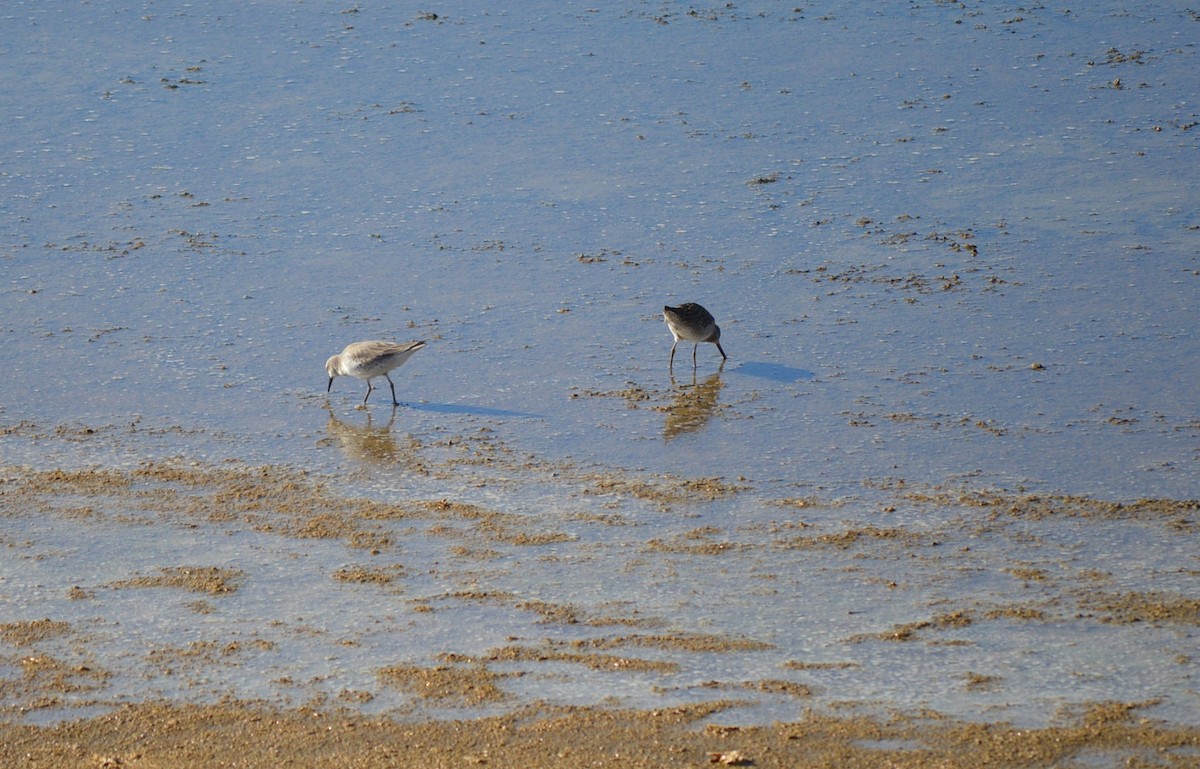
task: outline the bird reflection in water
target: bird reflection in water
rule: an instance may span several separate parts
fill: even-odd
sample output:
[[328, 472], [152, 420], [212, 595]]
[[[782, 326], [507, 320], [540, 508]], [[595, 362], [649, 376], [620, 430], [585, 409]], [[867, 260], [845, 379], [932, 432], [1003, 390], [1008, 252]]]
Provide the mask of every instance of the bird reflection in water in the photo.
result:
[[724, 366], [724, 361], [717, 371], [698, 383], [694, 373], [690, 384], [679, 384], [672, 375], [671, 382], [676, 391], [667, 407], [667, 415], [664, 427], [664, 439], [669, 441], [685, 433], [698, 431], [705, 426], [717, 410], [719, 393], [723, 385], [721, 377]]
[[374, 425], [371, 412], [367, 411], [365, 424], [355, 424], [338, 419], [332, 408], [327, 407], [328, 419], [326, 430], [330, 441], [337, 444], [348, 459], [364, 464], [378, 465], [383, 464], [399, 464], [412, 465], [419, 464], [416, 449], [411, 438], [406, 445], [402, 447], [390, 430], [396, 419], [397, 409], [393, 408], [391, 415], [385, 425]]

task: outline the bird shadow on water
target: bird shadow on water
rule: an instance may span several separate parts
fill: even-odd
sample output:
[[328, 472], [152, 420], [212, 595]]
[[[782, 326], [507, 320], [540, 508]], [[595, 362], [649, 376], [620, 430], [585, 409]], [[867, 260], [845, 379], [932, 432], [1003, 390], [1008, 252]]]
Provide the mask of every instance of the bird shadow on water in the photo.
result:
[[[544, 415], [536, 413], [480, 405], [401, 401], [393, 405], [382, 399], [380, 402], [361, 403], [354, 406], [352, 412], [374, 414], [378, 418], [386, 412], [390, 418], [388, 424], [395, 423], [397, 413], [408, 410], [450, 415], [477, 416], [507, 418], [542, 419]], [[330, 411], [333, 407], [327, 397], [321, 407]]]
[[815, 373], [809, 370], [792, 367], [777, 363], [761, 361], [747, 361], [741, 363], [736, 367], [732, 369], [731, 373], [743, 374], [782, 383], [791, 383], [815, 379]]
[[416, 410], [442, 414], [498, 417], [513, 418], [543, 418], [540, 414], [467, 404], [427, 403], [402, 403], [401, 407]]

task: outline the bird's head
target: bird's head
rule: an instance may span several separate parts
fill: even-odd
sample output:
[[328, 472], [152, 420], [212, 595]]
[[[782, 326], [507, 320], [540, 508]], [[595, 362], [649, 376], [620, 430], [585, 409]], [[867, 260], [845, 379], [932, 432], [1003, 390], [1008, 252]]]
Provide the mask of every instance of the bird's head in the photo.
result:
[[325, 368], [327, 374], [329, 378], [329, 383], [327, 387], [327, 392], [330, 391], [334, 379], [339, 373], [339, 356], [336, 355], [329, 358], [326, 363]]

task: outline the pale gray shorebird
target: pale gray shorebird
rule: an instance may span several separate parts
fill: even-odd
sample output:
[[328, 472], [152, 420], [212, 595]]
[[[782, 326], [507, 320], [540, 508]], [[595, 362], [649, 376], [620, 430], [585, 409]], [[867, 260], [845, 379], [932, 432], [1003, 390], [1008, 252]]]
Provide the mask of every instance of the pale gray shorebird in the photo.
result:
[[663, 310], [663, 316], [674, 338], [670, 359], [669, 367], [673, 369], [673, 362], [676, 346], [681, 339], [694, 343], [693, 356], [694, 368], [697, 364], [696, 355], [698, 344], [706, 342], [715, 344], [722, 355], [723, 360], [728, 359], [719, 341], [721, 332], [712, 314], [699, 304], [688, 302], [675, 307], [665, 306]]
[[383, 375], [388, 381], [392, 391], [393, 405], [400, 405], [396, 398], [394, 385], [389, 375], [390, 371], [404, 364], [411, 355], [426, 345], [425, 341], [417, 341], [400, 344], [377, 340], [350, 343], [340, 354], [330, 357], [326, 364], [326, 371], [329, 377], [327, 392], [331, 391], [333, 380], [338, 376], [352, 376], [367, 381], [368, 389], [363, 401], [365, 405], [373, 389], [370, 379]]

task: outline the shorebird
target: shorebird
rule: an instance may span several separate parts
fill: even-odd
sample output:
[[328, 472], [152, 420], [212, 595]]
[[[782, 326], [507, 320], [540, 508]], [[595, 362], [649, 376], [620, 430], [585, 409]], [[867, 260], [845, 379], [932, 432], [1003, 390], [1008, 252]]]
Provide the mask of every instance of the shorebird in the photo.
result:
[[694, 343], [693, 356], [694, 368], [696, 364], [696, 353], [699, 343], [708, 342], [716, 345], [722, 356], [723, 360], [727, 358], [720, 343], [720, 329], [711, 313], [699, 304], [688, 302], [675, 307], [665, 306], [663, 310], [663, 316], [674, 338], [670, 359], [669, 367], [673, 369], [673, 360], [677, 343], [682, 339]]
[[387, 379], [391, 388], [393, 405], [400, 405], [396, 398], [394, 385], [389, 375], [390, 371], [404, 364], [412, 354], [427, 345], [423, 340], [400, 344], [376, 340], [350, 343], [340, 354], [329, 357], [325, 368], [330, 380], [326, 392], [331, 391], [333, 381], [338, 375], [351, 376], [367, 381], [368, 388], [362, 404], [365, 405], [373, 389], [370, 379], [382, 375]]

